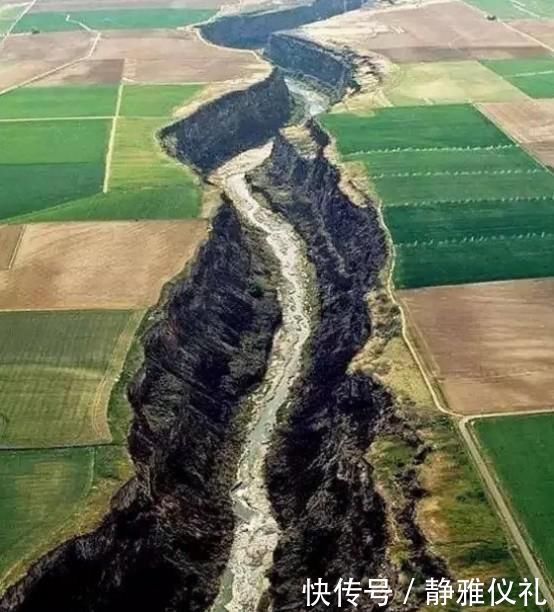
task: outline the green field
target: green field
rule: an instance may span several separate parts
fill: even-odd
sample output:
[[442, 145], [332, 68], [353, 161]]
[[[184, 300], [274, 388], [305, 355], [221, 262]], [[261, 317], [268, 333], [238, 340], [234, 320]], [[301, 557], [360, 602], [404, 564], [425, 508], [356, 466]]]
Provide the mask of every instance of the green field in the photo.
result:
[[417, 151], [412, 150], [387, 152], [375, 152], [345, 156], [345, 160], [355, 161], [364, 163], [369, 174], [373, 177], [422, 173], [456, 172], [472, 172], [506, 170], [529, 170], [542, 168], [537, 162], [517, 145], [508, 145], [504, 147], [485, 149], [477, 149]]
[[46, 12], [28, 13], [20, 20], [14, 29], [14, 33], [22, 33], [34, 31], [45, 32], [52, 32], [78, 30], [82, 29], [82, 24], [93, 30], [173, 28], [181, 27], [205, 21], [215, 14], [215, 10], [193, 9], [146, 8], [142, 9], [84, 10], [71, 11], [67, 20], [68, 12]]
[[551, 579], [554, 579], [554, 539], [552, 535], [552, 526], [554, 522], [554, 506], [552, 502], [554, 494], [554, 464], [552, 457], [554, 438], [554, 414], [507, 417], [481, 419], [474, 422], [473, 427], [509, 498], [513, 507], [529, 536], [532, 547], [543, 561]]
[[432, 203], [421, 206], [387, 207], [384, 212], [386, 223], [392, 234], [396, 245], [468, 239], [510, 237], [529, 233], [542, 234], [540, 233], [554, 234], [554, 199], [542, 200], [490, 201], [462, 203]]
[[523, 98], [521, 92], [477, 61], [444, 62], [426, 62], [411, 64], [403, 64], [396, 66], [384, 83], [383, 91], [388, 101], [395, 106], [406, 106], [434, 104], [456, 104], [468, 102], [509, 101]]
[[467, 241], [459, 241], [441, 244], [436, 243], [413, 246], [396, 246], [395, 282], [398, 288], [412, 288], [514, 279], [547, 277], [554, 276], [554, 235], [538, 236]]
[[21, 88], [0, 96], [0, 119], [29, 119], [85, 117], [109, 117], [114, 115], [117, 96], [117, 87], [111, 86], [64, 86], [62, 87], [31, 87]]
[[403, 177], [387, 177], [374, 179], [374, 183], [383, 202], [388, 206], [409, 204], [416, 205], [432, 202], [473, 201], [525, 198], [529, 199], [541, 197], [554, 198], [554, 175], [547, 170], [530, 170], [532, 171], [514, 172], [463, 174], [420, 175]]
[[123, 117], [171, 117], [174, 111], [185, 104], [203, 89], [204, 85], [124, 85], [120, 113]]
[[30, 222], [95, 221], [143, 220], [164, 220], [196, 218], [201, 210], [199, 204], [200, 198], [198, 190], [185, 186], [174, 186], [150, 187], [146, 186], [142, 188], [125, 189], [114, 188], [105, 194], [101, 193], [87, 198], [76, 200], [29, 215], [9, 219], [10, 223]]
[[508, 137], [491, 123], [476, 109], [469, 105], [448, 105], [450, 106], [406, 107], [378, 109], [372, 116], [361, 116], [345, 113], [324, 115], [321, 119], [323, 126], [336, 138], [339, 151], [344, 155], [360, 152], [397, 149], [468, 147], [482, 147], [512, 144]]
[[0, 123], [0, 185], [0, 219], [7, 219], [43, 210], [74, 199], [93, 195], [101, 190], [104, 176], [104, 161], [111, 122], [107, 120], [65, 121], [15, 122]]
[[554, 6], [550, 0], [519, 0], [515, 2], [512, 0], [466, 0], [471, 4], [485, 12], [496, 16], [501, 19], [545, 19], [554, 17]]
[[16, 565], [29, 560], [42, 548], [42, 543], [51, 540], [55, 531], [75, 512], [80, 509], [91, 488], [94, 457], [94, 449], [88, 448], [33, 451], [0, 451], [0, 551], [0, 585], [4, 575]]
[[63, 311], [57, 312], [0, 312], [0, 396], [3, 400], [0, 415], [0, 446], [27, 447], [38, 448], [42, 447], [93, 443], [105, 440], [105, 408], [107, 400], [100, 385], [104, 376], [113, 376], [113, 356], [119, 340], [125, 342], [130, 329], [138, 323], [136, 313], [121, 311]]
[[25, 3], [14, 6], [10, 5], [4, 6], [0, 6], [0, 37], [8, 32], [9, 32], [12, 25], [19, 17], [26, 7]]
[[535, 98], [550, 98], [554, 97], [554, 58], [536, 58], [538, 59], [518, 60], [497, 60], [481, 61], [485, 66], [505, 79], [530, 97]]

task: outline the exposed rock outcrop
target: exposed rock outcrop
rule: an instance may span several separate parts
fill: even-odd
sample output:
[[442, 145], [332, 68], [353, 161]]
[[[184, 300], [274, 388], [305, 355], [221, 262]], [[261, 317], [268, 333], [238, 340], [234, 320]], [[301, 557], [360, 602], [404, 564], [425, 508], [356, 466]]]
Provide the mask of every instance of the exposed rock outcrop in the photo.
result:
[[291, 98], [284, 79], [278, 71], [274, 70], [267, 78], [245, 89], [229, 93], [203, 106], [191, 115], [161, 130], [160, 137], [162, 144], [168, 153], [182, 162], [193, 166], [206, 175], [233, 157], [249, 149], [262, 145], [288, 122], [291, 112]]
[[355, 67], [352, 58], [349, 53], [323, 47], [314, 42], [302, 38], [295, 34], [279, 32], [271, 36], [265, 51], [266, 57], [284, 70], [293, 74], [299, 74], [304, 78], [312, 79], [329, 93], [334, 101], [340, 100], [350, 90], [356, 90], [358, 86], [355, 79]]
[[[388, 554], [387, 507], [375, 488], [366, 454], [376, 435], [403, 427], [395, 412], [394, 400], [380, 384], [368, 377], [348, 371], [351, 359], [366, 341], [371, 331], [365, 295], [379, 284], [379, 273], [387, 255], [386, 242], [376, 211], [369, 201], [365, 207], [355, 206], [339, 189], [339, 173], [326, 159], [323, 152], [328, 138], [313, 125], [307, 134], [295, 127], [278, 136], [270, 161], [251, 175], [252, 186], [294, 226], [308, 246], [308, 254], [316, 269], [321, 318], [312, 340], [309, 365], [294, 402], [281, 417], [267, 462], [268, 485], [271, 499], [281, 530], [281, 535], [270, 577], [271, 585], [267, 598], [276, 612], [290, 609], [307, 610], [301, 586], [308, 579], [321, 578], [333, 585], [341, 578], [359, 580], [370, 577], [388, 577], [393, 587], [403, 578]], [[416, 529], [410, 534], [413, 557], [422, 573], [433, 573], [440, 565], [429, 562], [425, 545]], [[373, 610], [376, 604], [367, 598], [359, 603], [358, 610]], [[411, 609], [393, 604], [388, 609]]]
[[220, 575], [224, 568], [232, 540], [233, 518], [230, 496], [241, 446], [244, 397], [262, 377], [280, 312], [264, 245], [244, 230], [231, 206], [224, 205], [214, 220], [212, 232], [189, 276], [175, 284], [157, 322], [144, 339], [145, 361], [129, 392], [134, 414], [129, 444], [137, 475], [115, 498], [112, 511], [97, 531], [66, 543], [36, 563], [25, 578], [8, 590], [0, 603], [1, 612], [120, 612], [127, 609], [136, 612], [198, 612], [206, 610], [216, 594]]
[[271, 34], [277, 31], [293, 29], [305, 24], [329, 18], [348, 11], [357, 9], [365, 4], [365, 0], [316, 0], [312, 3], [279, 10], [273, 10], [226, 16], [201, 26], [202, 35], [213, 43], [224, 46], [242, 48], [261, 48], [265, 46]]

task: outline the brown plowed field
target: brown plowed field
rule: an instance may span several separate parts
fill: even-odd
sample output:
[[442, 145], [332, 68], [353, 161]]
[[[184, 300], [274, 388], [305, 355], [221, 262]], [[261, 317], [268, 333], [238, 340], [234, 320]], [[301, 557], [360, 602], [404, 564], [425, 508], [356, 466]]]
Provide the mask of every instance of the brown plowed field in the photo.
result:
[[437, 3], [415, 8], [397, 8], [378, 10], [360, 9], [302, 28], [301, 32], [320, 42], [341, 47], [346, 45], [362, 53], [377, 52], [397, 62], [437, 61], [453, 59], [495, 59], [544, 56], [548, 51], [538, 44], [534, 45], [528, 38], [507, 28], [499, 22], [489, 21], [480, 13], [461, 2], [454, 1]]
[[439, 383], [451, 409], [461, 414], [471, 414], [544, 408], [554, 404], [554, 386], [551, 381], [554, 365], [554, 279], [540, 279], [442, 287], [398, 292], [399, 296], [406, 309], [411, 329], [433, 375]]
[[107, 85], [120, 83], [123, 73], [124, 60], [119, 59], [114, 60], [82, 61], [56, 73], [33, 83], [33, 86], [84, 85]]
[[216, 47], [202, 41], [194, 31], [177, 31], [161, 30], [139, 31], [107, 31], [100, 41], [92, 59], [102, 60], [125, 59], [124, 78], [132, 82], [155, 83], [210, 82], [242, 78], [258, 72], [265, 73], [268, 65], [251, 52], [227, 49]]
[[0, 227], [0, 270], [5, 270], [9, 268], [12, 262], [22, 234], [23, 228], [22, 226], [14, 225], [5, 225]]
[[533, 155], [546, 165], [554, 167], [554, 100], [523, 100], [515, 102], [495, 103], [484, 103], [478, 105], [479, 109], [494, 122], [521, 144]]
[[35, 224], [26, 226], [11, 268], [0, 272], [0, 310], [94, 309], [131, 309], [144, 308], [157, 302], [163, 285], [182, 270], [206, 235], [207, 225], [205, 221], [191, 221], [161, 222], [156, 221], [136, 222], [68, 223]]

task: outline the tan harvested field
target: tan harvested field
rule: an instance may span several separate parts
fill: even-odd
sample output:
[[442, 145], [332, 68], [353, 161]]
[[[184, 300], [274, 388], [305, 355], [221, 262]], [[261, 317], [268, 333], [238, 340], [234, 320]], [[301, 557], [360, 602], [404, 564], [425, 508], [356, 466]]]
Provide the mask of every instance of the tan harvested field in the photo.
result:
[[155, 83], [210, 82], [243, 78], [259, 72], [261, 74], [267, 72], [267, 64], [250, 51], [244, 51], [220, 48], [206, 43], [193, 31], [150, 30], [146, 31], [107, 31], [100, 41], [93, 56], [95, 60], [125, 59], [124, 78], [130, 82]]
[[473, 414], [536, 409], [550, 407], [554, 402], [554, 388], [552, 381], [554, 362], [554, 279], [539, 279], [501, 282], [401, 291], [399, 297], [406, 308], [411, 329], [433, 375], [438, 382], [451, 408], [459, 414]]
[[118, 84], [121, 80], [123, 73], [124, 61], [120, 59], [113, 60], [84, 61], [76, 63], [69, 67], [31, 84], [37, 87], [46, 86], [69, 85], [103, 85]]
[[41, 75], [57, 67], [84, 57], [91, 49], [93, 38], [92, 34], [85, 32], [64, 32], [53, 34], [22, 35], [6, 37], [0, 53], [0, 91], [9, 88]]
[[554, 47], [554, 19], [550, 20], [519, 20], [510, 22], [511, 26], [533, 37], [544, 44], [549, 46]]
[[5, 226], [0, 226], [0, 270], [5, 270], [10, 268], [13, 259], [21, 237], [23, 229], [22, 226], [15, 225]]
[[0, 271], [0, 310], [99, 309], [134, 309], [147, 307], [157, 302], [163, 285], [182, 270], [206, 235], [208, 225], [204, 220], [170, 221], [33, 224], [26, 226], [16, 255], [10, 270]]
[[554, 100], [534, 100], [529, 99], [516, 102], [478, 104], [478, 108], [488, 117], [527, 149], [530, 153], [538, 158], [543, 164], [554, 167]]
[[522, 34], [509, 29], [499, 22], [489, 21], [477, 11], [457, 0], [430, 4], [416, 8], [399, 7], [379, 10], [361, 9], [301, 28], [300, 32], [319, 42], [340, 47], [348, 46], [363, 54], [374, 52], [381, 54], [398, 63], [425, 61], [435, 61], [459, 59], [501, 59], [544, 56], [549, 52], [541, 45], [534, 43]]

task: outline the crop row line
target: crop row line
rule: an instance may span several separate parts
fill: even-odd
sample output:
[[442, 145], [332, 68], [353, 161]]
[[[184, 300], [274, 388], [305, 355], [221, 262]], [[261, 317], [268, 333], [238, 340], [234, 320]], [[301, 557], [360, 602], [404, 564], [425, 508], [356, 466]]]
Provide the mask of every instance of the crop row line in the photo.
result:
[[523, 234], [502, 234], [490, 236], [467, 236], [461, 239], [459, 238], [444, 239], [440, 240], [416, 241], [409, 243], [398, 243], [398, 246], [405, 248], [413, 248], [431, 246], [435, 245], [438, 246], [454, 244], [475, 243], [508, 240], [525, 240], [539, 238], [554, 238], [554, 233], [542, 231], [544, 232], [530, 232]]
[[375, 179], [392, 178], [430, 177], [441, 176], [478, 176], [485, 175], [489, 176], [502, 175], [511, 175], [516, 174], [521, 175], [525, 174], [526, 175], [544, 173], [544, 169], [540, 168], [528, 169], [519, 169], [514, 169], [487, 170], [469, 171], [444, 171], [434, 172], [430, 171], [426, 172], [402, 173], [384, 173], [371, 176]]
[[420, 152], [444, 152], [453, 151], [458, 152], [497, 150], [518, 148], [518, 145], [511, 143], [509, 144], [482, 146], [452, 147], [401, 147], [380, 149], [362, 150], [346, 154], [345, 158], [367, 155], [387, 153]]
[[468, 204], [476, 204], [484, 202], [511, 202], [526, 201], [531, 203], [533, 202], [554, 200], [554, 192], [549, 195], [528, 197], [526, 196], [501, 197], [476, 199], [472, 198], [456, 200], [428, 200], [417, 202], [406, 202], [386, 203], [385, 201], [386, 208], [417, 207], [424, 207], [436, 204], [457, 204], [461, 205]]

